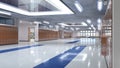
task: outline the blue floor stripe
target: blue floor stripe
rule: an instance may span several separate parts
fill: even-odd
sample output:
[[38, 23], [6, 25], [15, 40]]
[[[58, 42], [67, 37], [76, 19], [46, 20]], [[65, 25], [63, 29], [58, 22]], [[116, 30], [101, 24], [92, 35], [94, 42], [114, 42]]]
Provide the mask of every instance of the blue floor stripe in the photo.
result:
[[34, 45], [22, 47], [12, 48], [10, 49], [0, 50], [0, 53], [4, 53], [14, 51], [25, 49], [33, 47], [41, 46], [43, 45], [38, 44], [40, 45]]
[[70, 44], [79, 42], [81, 40], [77, 40], [73, 41], [67, 42], [67, 44]]
[[77, 47], [73, 47], [73, 48], [66, 51], [62, 54], [56, 56], [52, 58], [47, 61], [36, 66], [33, 68], [64, 68], [71, 60], [72, 62], [72, 58], [73, 59], [86, 47], [84, 46], [75, 46]]
[[[11, 48], [11, 49], [0, 50], [0, 53], [4, 53], [8, 52], [15, 51], [23, 49], [25, 49], [38, 46], [43, 46], [39, 44], [37, 45], [35, 45], [22, 47]], [[67, 45], [69, 42], [69, 44], [78, 42], [80, 40], [74, 40], [76, 41], [68, 42], [67, 41]]]

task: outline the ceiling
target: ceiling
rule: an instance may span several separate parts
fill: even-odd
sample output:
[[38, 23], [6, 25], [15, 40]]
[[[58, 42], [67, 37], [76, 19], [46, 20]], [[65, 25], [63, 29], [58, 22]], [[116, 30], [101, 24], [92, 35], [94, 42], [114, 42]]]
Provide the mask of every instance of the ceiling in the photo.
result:
[[[27, 16], [16, 13], [14, 13], [13, 12], [12, 17], [19, 18], [24, 20], [33, 21], [48, 21], [52, 24], [54, 25], [54, 24], [63, 22], [64, 23], [80, 23], [84, 21], [85, 23], [87, 19], [89, 19], [93, 22], [90, 24], [86, 23], [88, 24], [88, 28], [87, 26], [88, 29], [92, 23], [95, 27], [96, 29], [97, 27], [97, 23], [98, 25], [97, 20], [99, 18], [103, 18], [103, 15], [104, 17], [106, 11], [107, 5], [103, 5], [103, 9], [100, 11], [98, 11], [97, 6], [97, 0], [65, 0], [61, 0], [63, 4], [64, 3], [73, 13], [74, 11], [74, 14], [71, 14], [67, 15], [69, 14], [59, 15], [47, 15], [43, 16], [45, 15], [37, 16]], [[81, 4], [83, 8], [83, 12], [79, 12], [75, 6], [75, 4], [74, 6], [75, 1], [77, 1]], [[79, 27], [82, 28], [84, 27]], [[109, 0], [105, 0], [107, 1]]]

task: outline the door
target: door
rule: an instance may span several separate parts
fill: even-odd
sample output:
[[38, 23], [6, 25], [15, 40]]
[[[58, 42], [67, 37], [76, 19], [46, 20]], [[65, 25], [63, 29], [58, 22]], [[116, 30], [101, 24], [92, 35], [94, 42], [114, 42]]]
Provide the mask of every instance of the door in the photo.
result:
[[35, 42], [35, 27], [29, 27], [28, 30], [28, 38], [29, 42]]

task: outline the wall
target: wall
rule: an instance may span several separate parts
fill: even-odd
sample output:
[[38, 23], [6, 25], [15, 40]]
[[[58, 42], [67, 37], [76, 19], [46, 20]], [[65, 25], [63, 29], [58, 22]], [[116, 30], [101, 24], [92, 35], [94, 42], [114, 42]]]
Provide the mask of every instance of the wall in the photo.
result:
[[39, 40], [45, 40], [43, 41], [48, 40], [54, 40], [59, 38], [59, 31], [55, 31], [42, 29], [39, 29]]
[[19, 24], [19, 41], [24, 42], [28, 42], [28, 28], [31, 27], [35, 27], [35, 41], [38, 41], [38, 24], [32, 24], [33, 22], [24, 21], [20, 21]]
[[0, 45], [7, 44], [14, 44], [18, 43], [18, 28], [14, 26], [12, 26], [0, 25]]
[[72, 33], [70, 32], [64, 32], [64, 38], [71, 38], [72, 37]]

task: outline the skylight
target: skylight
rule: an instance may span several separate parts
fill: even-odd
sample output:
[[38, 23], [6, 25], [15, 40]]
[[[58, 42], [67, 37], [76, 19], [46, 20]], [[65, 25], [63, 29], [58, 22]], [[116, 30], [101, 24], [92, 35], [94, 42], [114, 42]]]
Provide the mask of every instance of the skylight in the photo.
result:
[[31, 12], [27, 11], [14, 7], [8, 5], [3, 3], [0, 3], [0, 9], [2, 9], [13, 12], [24, 15], [30, 16], [34, 16], [47, 15], [55, 15], [68, 14], [75, 14], [67, 7], [59, 0], [46, 0], [46, 1], [58, 9], [60, 10], [56, 11], [47, 11], [41, 12], [43, 11], [39, 12]]

